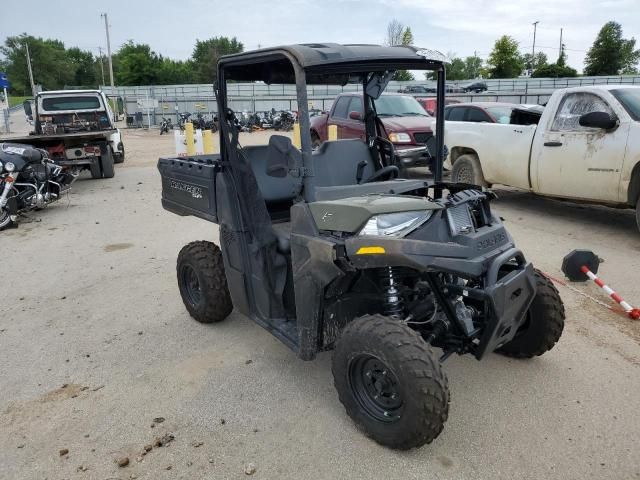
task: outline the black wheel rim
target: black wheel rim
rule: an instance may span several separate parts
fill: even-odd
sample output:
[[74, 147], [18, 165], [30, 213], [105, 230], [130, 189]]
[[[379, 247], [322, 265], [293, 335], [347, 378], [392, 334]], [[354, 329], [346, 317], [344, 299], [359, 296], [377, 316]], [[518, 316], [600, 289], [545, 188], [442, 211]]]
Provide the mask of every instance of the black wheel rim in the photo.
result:
[[369, 417], [377, 421], [385, 423], [392, 423], [399, 420], [403, 405], [399, 382], [395, 374], [389, 369], [385, 363], [375, 356], [367, 354], [361, 354], [354, 358], [349, 365], [349, 380], [354, 396], [362, 411]]
[[181, 278], [184, 291], [189, 302], [192, 306], [197, 307], [200, 303], [202, 299], [202, 293], [199, 280], [195, 269], [189, 265], [184, 265], [181, 270]]

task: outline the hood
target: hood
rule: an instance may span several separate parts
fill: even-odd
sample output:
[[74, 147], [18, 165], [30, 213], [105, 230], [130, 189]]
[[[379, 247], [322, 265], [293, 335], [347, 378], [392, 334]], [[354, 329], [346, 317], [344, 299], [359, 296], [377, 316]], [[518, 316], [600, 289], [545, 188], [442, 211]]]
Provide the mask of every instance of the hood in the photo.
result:
[[433, 117], [407, 116], [402, 117], [385, 117], [381, 118], [383, 124], [388, 133], [391, 132], [416, 131], [430, 131], [433, 123]]
[[313, 202], [309, 204], [310, 211], [319, 230], [332, 230], [353, 233], [359, 230], [371, 216], [380, 214], [416, 211], [437, 210], [443, 207], [425, 198], [402, 195], [386, 195], [380, 194], [346, 198], [338, 200]]

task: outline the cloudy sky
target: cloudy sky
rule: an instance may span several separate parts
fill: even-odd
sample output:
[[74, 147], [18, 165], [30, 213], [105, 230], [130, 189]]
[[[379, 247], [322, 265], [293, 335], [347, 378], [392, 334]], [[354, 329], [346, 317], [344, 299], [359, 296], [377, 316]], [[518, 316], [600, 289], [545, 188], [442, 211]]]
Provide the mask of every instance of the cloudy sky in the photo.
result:
[[112, 48], [116, 49], [127, 40], [150, 44], [155, 51], [170, 58], [185, 59], [190, 56], [195, 40], [219, 36], [236, 36], [248, 49], [286, 43], [322, 42], [355, 43], [380, 43], [384, 41], [387, 23], [394, 18], [412, 28], [416, 45], [467, 56], [476, 52], [486, 60], [496, 38], [504, 34], [511, 35], [518, 41], [523, 52], [530, 52], [533, 41], [532, 21], [539, 21], [535, 49], [544, 51], [552, 61], [557, 59], [560, 31], [563, 27], [569, 63], [579, 71], [583, 69], [583, 59], [601, 26], [610, 19], [622, 23], [625, 37], [640, 38], [640, 0], [325, 0], [273, 0], [269, 1], [247, 0], [112, 0], [108, 2], [92, 2], [88, 0], [65, 0], [61, 2], [46, 0], [3, 0], [0, 18], [0, 41], [7, 36], [26, 32], [33, 35], [60, 39], [68, 46], [77, 46], [97, 52], [98, 46], [105, 47], [104, 25], [99, 13], [106, 11], [109, 15]]

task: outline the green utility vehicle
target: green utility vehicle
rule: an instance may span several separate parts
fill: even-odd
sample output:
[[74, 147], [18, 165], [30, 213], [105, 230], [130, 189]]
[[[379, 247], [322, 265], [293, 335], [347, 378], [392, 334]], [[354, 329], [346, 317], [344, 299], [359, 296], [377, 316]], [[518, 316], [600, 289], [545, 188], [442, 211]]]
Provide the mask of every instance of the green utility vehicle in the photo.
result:
[[[234, 308], [271, 332], [305, 361], [313, 359], [319, 352], [333, 350], [332, 370], [338, 395], [349, 416], [374, 440], [391, 448], [406, 449], [432, 442], [441, 432], [448, 415], [450, 395], [442, 363], [452, 353], [472, 355], [479, 359], [494, 351], [511, 356], [528, 358], [548, 352], [559, 340], [564, 326], [564, 307], [555, 287], [528, 262], [491, 208], [492, 193], [471, 185], [442, 183], [445, 74], [444, 57], [438, 52], [410, 47], [386, 47], [367, 45], [305, 44], [271, 48], [222, 57], [218, 65], [217, 99], [220, 123], [220, 155], [159, 159], [163, 207], [180, 215], [194, 215], [219, 225], [220, 247], [205, 241], [190, 242], [178, 254], [177, 277], [182, 300], [192, 317], [203, 323], [224, 321]], [[399, 178], [398, 158], [374, 106], [396, 70], [430, 70], [436, 72], [438, 84], [435, 181]], [[295, 148], [288, 137], [274, 134], [265, 146], [240, 146], [235, 114], [229, 107], [227, 83], [246, 81], [296, 85], [302, 149]], [[358, 82], [363, 90], [366, 139], [328, 141], [313, 150], [309, 127], [307, 85]]]

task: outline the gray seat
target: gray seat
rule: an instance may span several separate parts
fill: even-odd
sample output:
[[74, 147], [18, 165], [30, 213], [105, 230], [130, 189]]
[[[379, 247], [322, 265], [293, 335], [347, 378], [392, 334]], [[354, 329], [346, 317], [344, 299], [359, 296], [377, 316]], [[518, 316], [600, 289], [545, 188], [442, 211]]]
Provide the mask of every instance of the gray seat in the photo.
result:
[[273, 147], [270, 142], [271, 145], [247, 146], [242, 149], [247, 160], [252, 169], [257, 183], [263, 198], [267, 204], [282, 201], [290, 200], [296, 197], [300, 191], [302, 183], [301, 178], [288, 175], [284, 177], [275, 177], [267, 175], [268, 158], [274, 156]]
[[372, 175], [376, 169], [369, 148], [361, 139], [350, 139], [325, 142], [312, 154], [316, 187], [333, 187], [355, 185]]

